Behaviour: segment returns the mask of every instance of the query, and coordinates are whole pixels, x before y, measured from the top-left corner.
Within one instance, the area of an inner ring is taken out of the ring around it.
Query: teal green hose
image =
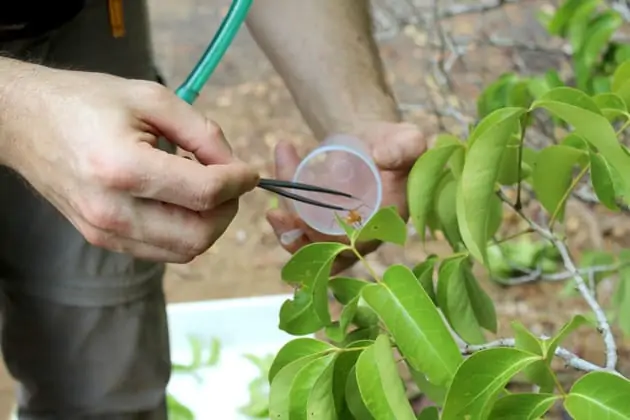
[[[177,90],[175,94],[190,104],[196,100],[207,81],[223,57],[246,18],[253,0],[234,0],[231,5],[227,14],[214,37],[199,61],[187,78]]]

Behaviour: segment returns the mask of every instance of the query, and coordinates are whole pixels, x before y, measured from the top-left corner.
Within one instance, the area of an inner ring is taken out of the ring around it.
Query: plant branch
[[[586,372],[597,371],[609,371],[622,377],[620,373],[613,369],[602,367],[581,358],[575,354],[564,348],[558,347],[555,352],[554,355],[564,361],[566,365],[578,370]],[[506,338],[479,345],[467,345],[460,349],[463,355],[468,355],[480,351],[492,348],[507,347],[516,347],[515,338]],[[545,337],[539,337],[544,339]]]
[[[537,224],[523,213],[522,210],[516,209],[502,192],[498,192],[501,199],[516,211],[519,216],[524,220],[538,233],[553,244],[559,252],[565,267],[575,281],[578,290],[595,315],[598,326],[598,330],[601,334],[606,348],[606,369],[615,370],[617,363],[617,350],[615,340],[607,318],[602,308],[589,289],[586,281],[576,266],[565,243],[550,231]]]
[[[566,271],[550,274],[544,274],[541,268],[537,267],[536,269],[532,270],[521,276],[505,279],[500,279],[501,282],[511,285],[517,285],[535,281],[538,280],[554,282],[567,280],[573,278],[573,273]],[[603,265],[588,267],[589,268],[578,269],[578,274],[591,277],[598,273],[616,271],[625,266],[627,264],[612,264],[608,265]]]

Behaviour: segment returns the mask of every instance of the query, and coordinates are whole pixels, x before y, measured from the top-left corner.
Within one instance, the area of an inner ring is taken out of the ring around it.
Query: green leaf
[[[338,254],[350,248],[346,245],[338,243],[324,243],[308,244],[296,252],[282,270],[282,279],[286,282],[299,285],[299,289],[295,291],[294,299],[285,301],[280,310],[280,321],[279,328],[290,334],[297,335],[303,335],[315,332],[331,323],[328,298],[328,283],[333,262]]]
[[[468,288],[466,284],[468,280],[464,274],[463,266],[466,262],[463,257],[442,264],[438,277],[437,293],[437,297],[440,307],[452,328],[465,342],[472,344],[480,344],[486,341],[485,337],[474,311],[472,302],[468,293]]]
[[[440,227],[444,234],[450,245],[455,248],[458,244],[462,242],[459,230],[456,211],[456,200],[457,182],[450,172],[442,181],[436,194],[435,207],[435,212],[439,220]]]
[[[533,103],[532,108],[545,108],[550,112],[573,126],[577,134],[581,135],[596,148],[615,170],[620,174],[622,183],[627,189],[630,184],[630,157],[619,143],[614,129],[606,119],[599,111],[596,104],[585,94],[575,89],[567,88],[558,88],[548,92],[543,98]]]
[[[466,216],[464,204],[463,189],[463,184],[460,179],[457,186],[456,205],[456,210],[461,237],[464,244],[469,253],[476,259],[479,261],[484,261],[488,254],[483,254],[475,242],[469,225]]]
[[[433,205],[434,196],[441,177],[442,171],[446,163],[457,149],[464,146],[458,145],[449,145],[444,147],[434,148],[427,151],[416,161],[409,174],[407,185],[407,193],[409,204],[410,218],[421,240],[425,241],[425,232],[429,215]]]
[[[319,411],[314,418],[324,420],[335,419],[335,407],[332,398],[332,380],[334,361],[337,356],[336,352],[311,360],[298,371],[293,380],[289,392],[289,418],[292,420],[307,420],[307,414],[310,419],[316,413],[311,413],[306,409],[314,409],[316,406]],[[324,377],[323,387],[329,387],[317,392],[315,386]],[[331,394],[330,398],[326,399],[326,394]]]
[[[604,11],[591,22],[588,28],[588,33],[587,33],[581,49],[575,53],[588,69],[596,64],[602,53],[604,48],[606,47],[615,31],[623,24],[623,20],[618,12],[609,9]]]
[[[572,18],[568,24],[568,36],[573,51],[576,52],[580,50],[587,35],[593,12],[600,3],[600,0],[582,0],[581,4],[576,7]]]
[[[523,369],[523,373],[527,379],[541,388],[539,392],[546,393],[552,392],[555,386],[555,382],[553,374],[543,359],[530,364]],[[542,341],[536,337],[523,325],[519,322],[515,321],[511,324],[515,334],[515,348],[544,357],[545,355]]]
[[[172,420],[194,420],[195,418],[194,414],[189,408],[184,405],[171,394],[167,394],[167,402],[168,418]]]
[[[336,348],[330,344],[322,341],[307,337],[301,337],[288,342],[278,351],[270,368],[268,378],[270,383],[272,382],[279,371],[290,363],[304,357],[316,354],[325,354],[334,351]]]
[[[356,378],[363,401],[370,412],[375,419],[407,420],[415,420],[415,416],[405,393],[392,352],[388,335],[379,335],[374,344],[363,351],[356,364]]]
[[[322,373],[314,384],[307,401],[306,408],[306,417],[294,417],[312,420],[336,420],[338,419],[333,391],[334,369],[334,364],[330,364]]]
[[[588,251],[584,251],[580,263],[580,268],[588,269],[592,267],[609,266],[613,266],[615,262],[615,257],[611,253],[600,250],[592,250]],[[596,284],[605,278],[610,276],[616,271],[614,270],[613,270],[599,272],[594,274],[594,280]]]
[[[415,266],[412,271],[427,294],[435,304],[436,301],[433,277],[435,266],[438,260],[437,255],[429,255],[425,261]]]
[[[497,333],[498,326],[496,310],[493,301],[483,288],[480,285],[473,273],[470,263],[467,260],[462,266],[462,272],[466,288],[472,307],[473,311],[478,322],[481,327],[493,333]]]
[[[618,94],[608,92],[606,93],[601,93],[593,97],[594,101],[600,109],[603,115],[611,122],[616,120],[621,117],[626,118],[627,112],[627,106],[623,99]]]
[[[467,418],[474,419],[486,419],[496,398],[511,378],[517,373],[530,364],[540,359],[540,357],[517,349],[509,348],[494,348],[476,352],[461,364],[447,394],[442,414],[441,420],[459,420]]]
[[[566,202],[565,196],[571,185],[573,177],[573,167],[581,163],[581,160],[587,155],[582,151],[573,147],[558,145],[553,145],[544,149],[539,153],[533,173],[533,187],[539,201],[545,209],[551,215],[556,214],[559,221],[563,221]]]
[[[519,173],[519,147],[521,143],[520,132],[516,132],[510,137],[500,160],[500,165],[496,181],[502,185],[513,185],[520,181],[519,176],[522,172]]]
[[[556,401],[561,398],[559,396],[546,393],[524,393],[508,395],[499,399],[495,404],[487,420],[536,420],[542,418],[544,414],[548,412]]]
[[[619,260],[622,265],[619,271],[618,285],[616,292],[618,312],[618,324],[625,335],[630,335],[630,250],[624,249],[619,252]]]
[[[335,277],[329,280],[328,285],[336,300],[345,305],[346,305],[356,297],[360,295],[362,288],[370,283],[364,280],[354,278],[342,277]]]
[[[616,203],[616,193],[614,187],[612,169],[601,155],[597,153],[590,153],[590,167],[592,184],[597,197],[603,205],[612,210],[618,210],[619,208]]]
[[[401,246],[405,244],[407,236],[407,231],[406,224],[399,214],[395,206],[389,206],[381,209],[371,217],[369,221],[356,232],[356,241],[360,242],[376,240],[396,244]]]
[[[590,372],[575,382],[564,401],[564,405],[569,414],[576,420],[590,420],[595,419],[618,420],[630,420],[630,381],[614,374],[605,372]]]
[[[349,376],[353,369],[359,356],[364,349],[373,344],[373,341],[366,340],[351,342],[347,347],[347,351],[341,351],[335,361],[333,377],[333,395],[334,395],[336,411],[338,414],[339,419],[349,418],[348,412],[349,408],[346,399],[346,391],[348,384]],[[356,390],[358,394],[358,388]]]
[[[363,299],[379,316],[394,338],[397,345],[408,362],[417,370],[425,374],[432,383],[442,385],[449,382],[462,359],[459,349],[433,302],[414,276],[412,271],[402,265],[394,265],[389,267],[384,274],[382,282],[367,286],[362,291]]]
[[[412,378],[414,382],[417,386],[419,390],[423,393],[434,403],[441,406],[443,403],[448,388],[445,386],[435,385],[427,380],[425,375],[418,371],[414,369],[407,363],[408,368]]]
[[[291,362],[280,369],[274,377],[271,383],[269,398],[269,408],[270,418],[277,420],[290,420],[291,400],[290,395],[300,371],[312,362],[316,360],[325,360],[336,355],[328,353],[316,353],[302,357]]]
[[[439,412],[437,407],[433,406],[428,406],[430,407],[425,407],[421,413],[417,416],[417,420],[439,420]]]
[[[355,316],[357,312],[357,308],[359,300],[359,296],[357,296],[344,306],[340,315],[340,320],[326,327],[325,332],[328,338],[338,343],[343,341],[346,336],[347,329]]]
[[[547,28],[548,32],[552,35],[565,36],[570,23],[574,15],[584,0],[565,0],[557,10],[553,16]]]
[[[575,315],[569,322],[564,325],[561,329],[553,338],[542,341],[545,359],[548,365],[551,364],[552,359],[554,356],[556,350],[565,338],[571,333],[580,327],[586,324],[590,323],[584,316],[580,315]]]
[[[347,405],[348,409],[354,418],[364,420],[373,420],[374,418],[363,401],[359,388],[356,373],[356,365],[352,367],[352,368],[348,376],[348,379],[345,391]],[[351,418],[353,417],[347,416],[345,418]]]
[[[618,66],[613,75],[612,86],[611,88],[613,93],[617,94],[623,100],[626,105],[626,109],[630,107],[630,60],[627,60]]]
[[[527,110],[520,108],[503,108],[491,114],[483,120],[472,134],[469,141],[473,142],[469,149],[462,176],[460,180],[463,206],[462,211],[472,244],[467,243],[467,235],[461,232],[464,242],[469,250],[474,245],[481,254],[481,262],[485,262],[489,225],[489,209],[492,197],[495,193],[495,185],[498,175],[499,163],[511,136],[519,129],[519,119]],[[459,216],[460,231],[462,222]],[[488,123],[492,123],[492,127],[487,127]],[[476,257],[475,252],[470,252]]]

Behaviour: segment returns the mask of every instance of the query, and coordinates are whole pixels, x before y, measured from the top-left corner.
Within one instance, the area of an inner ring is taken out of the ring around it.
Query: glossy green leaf
[[[333,400],[332,399],[332,380],[334,361],[337,356],[336,352],[311,360],[298,371],[292,383],[289,393],[289,419],[306,420],[308,415],[312,415],[307,410],[307,405],[311,409],[318,408],[318,416],[314,418],[325,420],[334,419],[336,414]],[[323,387],[327,385],[329,387],[315,393],[315,385],[324,377]],[[325,399],[327,393],[331,394],[331,398]]]
[[[433,406],[428,406],[430,407],[425,407],[421,413],[417,416],[417,420],[439,420],[439,412],[437,407]]]
[[[357,308],[359,300],[359,295],[343,307],[339,320],[326,327],[325,332],[327,337],[333,341],[338,343],[343,341],[345,339],[347,330],[355,316],[357,312]]]
[[[619,270],[619,275],[617,289],[615,294],[618,311],[618,324],[621,329],[626,335],[630,335],[630,250],[624,249],[619,252],[619,259],[622,267]]]
[[[617,375],[605,372],[590,372],[576,381],[564,401],[564,405],[569,414],[576,420],[597,420],[601,419],[612,420],[630,420],[630,381]]]
[[[498,329],[497,315],[493,300],[481,286],[475,277],[472,271],[471,265],[466,261],[461,268],[466,288],[472,307],[473,311],[478,322],[481,327],[493,333],[496,333]]]
[[[290,395],[298,375],[300,371],[312,362],[316,360],[327,360],[336,355],[328,353],[316,353],[302,357],[291,362],[280,369],[275,376],[271,384],[269,396],[269,408],[270,418],[277,420],[290,420],[291,400]]]
[[[463,266],[466,262],[464,258],[460,258],[443,263],[438,274],[437,297],[441,309],[452,328],[464,341],[470,344],[483,344],[486,340],[480,324],[475,314],[466,283],[467,279],[464,274]]]
[[[287,343],[278,351],[270,368],[268,377],[270,384],[278,372],[284,367],[290,363],[303,357],[318,354],[324,354],[328,352],[332,352],[336,350],[336,348],[330,344],[322,341],[307,337],[302,337],[290,341]]]
[[[546,393],[524,393],[520,394],[514,394],[505,396],[499,399],[495,404],[487,420],[537,420],[543,417],[549,411],[556,401],[560,399],[560,396]]]
[[[620,118],[626,118],[627,112],[627,107],[625,102],[619,95],[609,92],[601,93],[593,97],[594,101],[600,109],[603,115],[610,121],[614,121]]]
[[[518,76],[513,73],[504,73],[497,78],[496,80],[486,87],[477,100],[477,116],[481,119],[498,109],[508,106],[509,100],[509,95],[512,88],[519,80]]]
[[[341,343],[341,347],[347,347],[351,344],[357,341],[369,340],[374,341],[380,332],[379,326],[372,326],[370,327],[362,328],[358,328],[347,333],[346,339]]]
[[[453,247],[462,242],[459,230],[456,211],[456,200],[457,182],[453,176],[449,173],[442,181],[436,192],[435,208],[435,212],[439,221],[441,229],[449,243]]]
[[[296,416],[295,419],[322,420],[335,420],[339,419],[336,409],[335,400],[333,392],[334,364],[331,364],[324,370],[315,382],[308,396],[305,412],[306,416]]]
[[[547,212],[551,215],[557,214],[557,219],[562,221],[564,216],[564,210],[566,206],[566,201],[565,196],[571,185],[573,178],[573,167],[579,164],[586,154],[578,149],[571,147],[559,145],[554,145],[544,149],[539,153],[532,177],[533,179],[533,187],[538,199]]]
[[[627,108],[630,108],[630,60],[627,60],[618,66],[613,75],[612,85],[611,90],[615,93],[622,98],[625,103]]]
[[[359,357],[356,364],[356,378],[363,402],[375,419],[405,420],[415,420],[415,416],[407,398],[392,352],[388,335],[380,335],[373,345],[364,350]]]
[[[356,372],[356,365],[352,367],[352,368],[348,377],[345,393],[348,410],[356,419],[369,420],[373,420],[374,418],[366,406],[362,398],[357,379]]]
[[[580,50],[588,33],[589,25],[594,10],[601,4],[601,0],[582,0],[581,4],[577,6],[570,21],[567,26],[567,34],[571,44],[572,50],[575,52]]]
[[[586,152],[588,152],[595,149],[581,136],[574,133],[570,133],[560,141],[559,145],[564,146],[570,147]]]
[[[435,304],[435,289],[433,279],[434,269],[439,257],[435,255],[429,255],[425,261],[415,266],[412,271],[427,294]]]
[[[297,251],[283,268],[281,274],[284,281],[298,286],[293,299],[285,301],[280,310],[280,321],[279,328],[290,334],[297,335],[303,335],[315,332],[331,323],[328,298],[328,282],[333,262],[338,254],[350,248],[346,245],[338,243],[314,243],[306,246]]]
[[[613,181],[612,169],[601,155],[597,153],[590,153],[590,167],[592,184],[597,197],[603,205],[612,210],[618,210],[619,208],[616,203],[616,194]]]
[[[425,374],[432,383],[442,385],[449,382],[462,359],[459,349],[433,302],[419,283],[411,270],[402,265],[394,265],[389,267],[384,274],[382,282],[367,286],[362,291],[362,295],[367,304],[377,313],[394,338],[398,347],[409,363],[417,370]]]
[[[472,134],[470,141],[474,140],[470,147],[460,182],[463,201],[462,211],[467,228],[474,245],[480,251],[483,263],[485,259],[485,254],[488,241],[489,209],[491,199],[495,192],[500,160],[511,137],[519,128],[519,119],[527,110],[520,108],[504,108],[491,114],[483,120]],[[468,237],[461,231],[465,245],[470,250],[473,245],[466,242]],[[494,123],[491,127],[485,127],[488,122]],[[460,231],[462,222],[460,218]]]
[[[434,195],[441,178],[443,169],[447,162],[458,148],[463,147],[458,145],[450,145],[428,150],[418,159],[412,168],[409,175],[407,185],[407,193],[409,204],[410,218],[421,240],[425,241],[425,232],[430,211],[433,207]]]
[[[195,418],[194,413],[187,407],[178,400],[171,394],[167,394],[167,401],[168,419],[173,420],[194,420]]]
[[[357,296],[359,296],[362,288],[370,283],[364,280],[346,277],[335,277],[329,280],[328,285],[336,300],[345,305],[347,304]]]
[[[405,244],[407,236],[407,231],[406,224],[399,214],[395,206],[389,206],[381,209],[362,227],[355,233],[357,242],[365,242],[374,240],[401,245]]]
[[[519,148],[521,141],[519,130],[510,137],[500,160],[499,169],[497,177],[497,182],[503,185],[512,185],[520,181],[519,176],[522,172],[519,172]]]
[[[590,323],[583,315],[576,315],[567,323],[560,330],[553,338],[542,341],[545,359],[548,365],[550,364],[554,355],[556,350],[567,336],[580,327]]]
[[[336,411],[340,420],[350,418],[350,411],[346,397],[346,391],[348,386],[349,376],[353,370],[357,360],[363,349],[368,347],[373,344],[373,341],[363,341],[359,340],[349,344],[346,351],[341,351],[335,361],[333,377],[333,394],[335,401]],[[355,380],[354,384],[356,393],[358,394],[358,390]]]
[[[495,399],[514,375],[530,364],[540,359],[540,357],[527,352],[511,348],[493,348],[474,353],[460,365],[447,394],[442,414],[441,420],[461,420],[466,418],[475,419],[485,419],[491,411]]]
[[[447,386],[435,385],[427,380],[425,375],[412,368],[409,364],[407,364],[412,378],[414,382],[420,391],[426,395],[432,402],[440,406],[443,404],[446,393],[448,388]]]
[[[567,88],[558,88],[548,92],[543,98],[533,103],[532,108],[543,108],[572,125],[575,129],[577,134],[581,135],[598,150],[611,166],[620,174],[622,183],[625,187],[624,191],[630,184],[630,157],[621,146],[616,136],[615,130],[601,113],[594,102],[585,94],[575,89]]]
[[[485,258],[485,253],[483,254],[473,238],[471,230],[468,222],[466,216],[464,204],[463,188],[463,184],[460,179],[457,186],[456,205],[456,210],[461,237],[464,244],[469,253],[476,259],[482,262]]]
[[[530,364],[523,369],[523,373],[528,380],[540,387],[540,392],[545,393],[552,392],[555,386],[554,376],[543,358]],[[515,334],[515,348],[534,354],[539,355],[544,358],[545,354],[543,347],[542,341],[533,335],[522,323],[516,321],[512,323],[512,328]]]
[[[566,35],[566,32],[570,24],[572,18],[575,13],[584,0],[565,0],[562,4],[555,12],[547,28],[548,32],[553,35],[562,36]]]
[[[618,12],[609,9],[604,11],[589,24],[588,32],[585,37],[582,47],[576,54],[586,67],[590,68],[597,62],[603,51],[609,42],[613,33],[622,25],[623,20]]]

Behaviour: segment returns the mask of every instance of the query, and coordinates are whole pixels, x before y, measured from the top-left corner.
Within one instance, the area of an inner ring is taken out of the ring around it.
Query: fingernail
[[[304,231],[301,229],[294,229],[289,231],[285,232],[280,235],[280,240],[281,244],[286,246],[290,245],[299,239],[304,235]]]

